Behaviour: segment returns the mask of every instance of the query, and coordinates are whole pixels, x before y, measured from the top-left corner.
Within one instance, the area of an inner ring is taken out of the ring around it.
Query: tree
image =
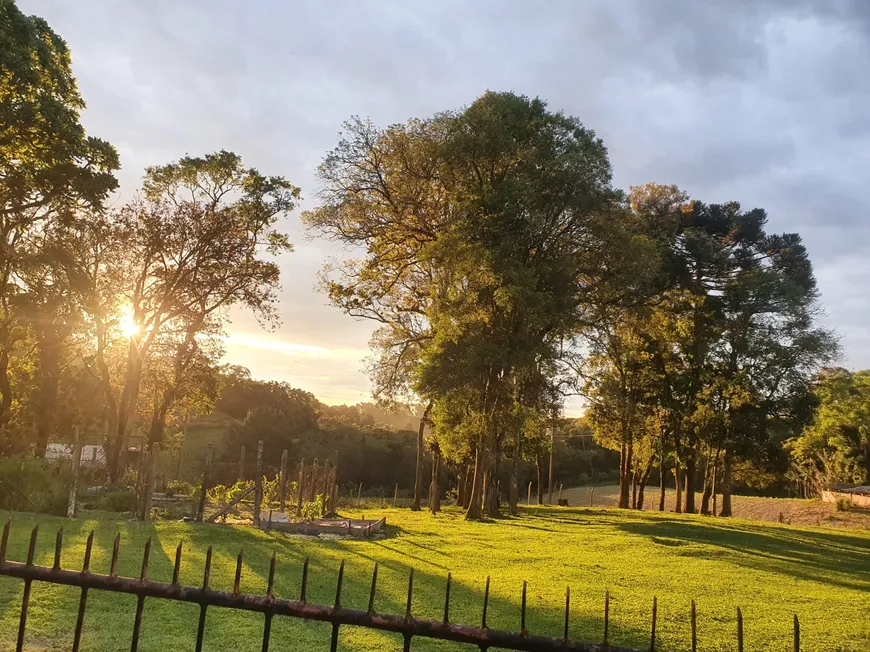
[[[0,440],[12,415],[14,390],[10,377],[10,361],[26,332],[16,317],[16,303],[24,290],[20,274],[22,265],[33,252],[32,239],[51,224],[67,219],[79,209],[99,210],[104,199],[118,185],[112,173],[119,167],[116,150],[106,142],[86,135],[79,121],[80,111],[85,107],[71,70],[70,54],[66,44],[41,18],[24,16],[12,0],[0,0],[0,69],[3,73],[0,83]]]
[[[843,483],[870,484],[870,371],[864,370],[853,372],[840,368],[824,369],[817,377],[813,385],[813,391],[819,403],[814,419],[799,435],[787,443],[799,480],[803,485],[805,495],[818,495],[822,489]]]
[[[266,177],[256,170],[243,167],[240,157],[222,150],[204,157],[184,157],[176,163],[147,169],[144,185],[145,197],[123,207],[114,217],[126,243],[126,256],[121,262],[125,307],[129,312],[129,344],[126,364],[108,456],[113,474],[120,472],[122,447],[135,409],[147,361],[157,343],[170,348],[164,353],[174,361],[175,373],[162,385],[150,431],[150,441],[160,441],[168,409],[176,399],[186,370],[202,353],[201,337],[218,335],[229,307],[239,304],[253,311],[265,326],[275,324],[279,269],[276,262],[262,257],[292,250],[287,236],[273,228],[279,218],[294,207],[300,191],[281,177]]]

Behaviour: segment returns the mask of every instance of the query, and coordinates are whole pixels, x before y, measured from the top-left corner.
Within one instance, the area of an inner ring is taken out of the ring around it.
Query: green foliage
[[[118,513],[123,512],[135,512],[137,508],[137,498],[136,493],[133,489],[125,488],[117,489],[113,488],[98,495],[95,501],[92,502],[94,509]]]
[[[66,515],[72,476],[69,463],[42,460],[22,455],[7,457],[0,457],[0,508],[14,510],[42,512],[57,515]]]
[[[317,494],[314,501],[306,501],[302,503],[301,515],[302,519],[307,521],[314,520],[321,518],[323,514],[324,504],[322,494]]]

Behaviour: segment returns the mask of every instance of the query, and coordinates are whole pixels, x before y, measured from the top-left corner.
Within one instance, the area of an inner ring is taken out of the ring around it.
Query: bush
[[[313,502],[304,502],[302,506],[301,515],[303,519],[308,521],[312,520],[319,519],[323,513],[323,495],[318,494]]]
[[[96,509],[105,511],[116,512],[135,512],[137,508],[137,500],[135,491],[130,488],[111,488],[111,489],[99,495],[94,505]]]
[[[834,510],[838,512],[844,511],[848,511],[851,506],[851,502],[848,498],[842,497],[838,497],[834,504]]]
[[[170,497],[175,496],[184,496],[191,497],[196,494],[194,485],[183,481],[176,480],[172,480],[166,483],[166,495]]]
[[[0,458],[0,509],[39,512],[62,516],[66,514],[70,488],[72,479],[71,464],[67,461],[58,461],[38,459],[23,455]]]

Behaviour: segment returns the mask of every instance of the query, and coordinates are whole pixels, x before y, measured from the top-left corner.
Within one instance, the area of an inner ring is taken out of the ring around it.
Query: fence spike
[[[651,633],[650,648],[650,652],[655,652],[656,621],[657,623],[657,598],[655,595],[653,601],[652,620]]]
[[[488,604],[490,589],[490,576],[487,576],[485,590],[484,601],[482,613],[482,628],[487,628],[487,616]]]
[[[569,639],[569,631],[570,609],[570,587],[566,587],[565,617],[564,626],[564,633],[563,638],[566,643]]]
[[[738,652],[743,652],[744,648],[744,643],[743,622],[742,613],[740,607],[737,607],[737,626],[738,648]]]
[[[410,620],[411,616],[412,600],[413,591],[414,569],[411,567],[409,575],[408,590],[406,607],[405,618]]]
[[[111,561],[110,566],[110,577],[117,577],[117,570],[119,553],[120,541],[120,533],[117,533],[113,543],[113,549]]]
[[[204,601],[201,605],[200,610],[195,648],[196,652],[201,652],[202,650],[204,633],[208,604]],[[204,591],[208,590],[213,550],[211,544],[207,549],[204,571],[202,590]]]
[[[605,603],[604,626],[604,632],[603,645],[605,646],[609,645],[608,636],[609,638],[609,623],[610,601],[610,597],[609,590],[606,590],[605,595]]]
[[[343,578],[344,572],[345,562],[343,559],[340,564],[338,575],[334,608],[338,610],[341,606],[341,596],[343,584]]]
[[[274,598],[274,579],[276,567],[276,563],[277,553],[274,551],[270,561],[270,566],[269,571],[266,596],[270,598]]]
[[[211,565],[212,559],[213,549],[211,545],[207,548],[206,559],[204,569],[203,584],[202,589],[206,591],[209,587]]]
[[[81,592],[79,606],[73,640],[72,652],[78,652],[80,647],[81,637],[88,593],[88,587],[82,587]],[[88,574],[92,550],[94,536],[94,532],[92,529],[87,539],[86,547],[83,564],[82,574]]]
[[[61,557],[63,538],[63,527],[57,531],[56,537],[54,563],[53,569],[58,571],[61,567]]]
[[[521,612],[521,626],[520,633],[524,635],[528,634],[526,626],[526,615],[527,593],[527,581],[524,580],[523,583],[522,593]]]
[[[39,526],[37,524],[32,530],[28,551],[26,564],[28,566],[32,566],[35,553],[35,549],[38,535]]]
[[[268,652],[270,641],[271,624],[273,615],[272,613],[266,613],[265,615],[264,628],[263,639],[261,651],[264,652]]]
[[[368,606],[367,613],[372,614],[373,613],[375,597],[376,593],[376,588],[378,569],[378,564],[379,563],[375,562],[373,572],[370,593]]]
[[[794,614],[793,624],[794,628],[794,652],[800,652],[800,625],[799,620],[797,614]]]
[[[304,560],[303,565],[302,577],[301,586],[300,601],[304,604],[307,600],[307,586],[309,563],[309,558],[307,555]]]
[[[5,563],[6,559],[6,555],[9,535],[11,526],[11,518],[7,520],[4,526],[2,535],[2,539],[0,539],[0,564]]]
[[[243,550],[240,550],[238,554],[237,560],[233,588],[233,594],[238,595],[240,591],[240,584],[241,574],[243,562]]]
[[[443,621],[445,624],[449,623],[450,590],[451,588],[452,574],[448,572],[446,585],[446,589]]]
[[[90,572],[90,563],[93,545],[94,536],[94,532],[95,531],[91,530],[88,536],[86,544],[86,548],[83,563],[82,573],[86,574]]]
[[[151,538],[149,537],[146,541],[144,549],[140,577],[140,582],[143,582],[147,579],[149,562],[151,545]]]
[[[697,648],[697,625],[696,604],[694,598],[691,602],[691,631],[692,643],[691,641],[692,648],[692,652],[696,652]]]
[[[174,585],[179,585],[179,578],[182,556],[183,542],[179,540],[176,550],[172,581],[171,584]]]

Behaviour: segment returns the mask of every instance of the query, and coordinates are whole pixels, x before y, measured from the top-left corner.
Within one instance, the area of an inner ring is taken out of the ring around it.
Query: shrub
[[[70,462],[62,460],[58,461],[38,459],[23,455],[0,458],[0,509],[41,512],[56,515],[65,515],[68,501],[72,475]]]
[[[101,494],[96,501],[95,505],[96,509],[114,512],[135,512],[137,507],[137,500],[135,491],[130,488],[114,488]]]
[[[834,510],[838,512],[845,511],[849,510],[851,506],[851,501],[847,498],[841,496],[837,498],[834,504]]]
[[[172,480],[166,483],[166,492],[167,496],[186,496],[190,497],[195,495],[195,487],[190,483],[177,480]]]
[[[304,502],[302,506],[301,515],[303,519],[308,521],[318,519],[320,518],[323,512],[323,498],[322,494],[318,494],[313,502]]]

